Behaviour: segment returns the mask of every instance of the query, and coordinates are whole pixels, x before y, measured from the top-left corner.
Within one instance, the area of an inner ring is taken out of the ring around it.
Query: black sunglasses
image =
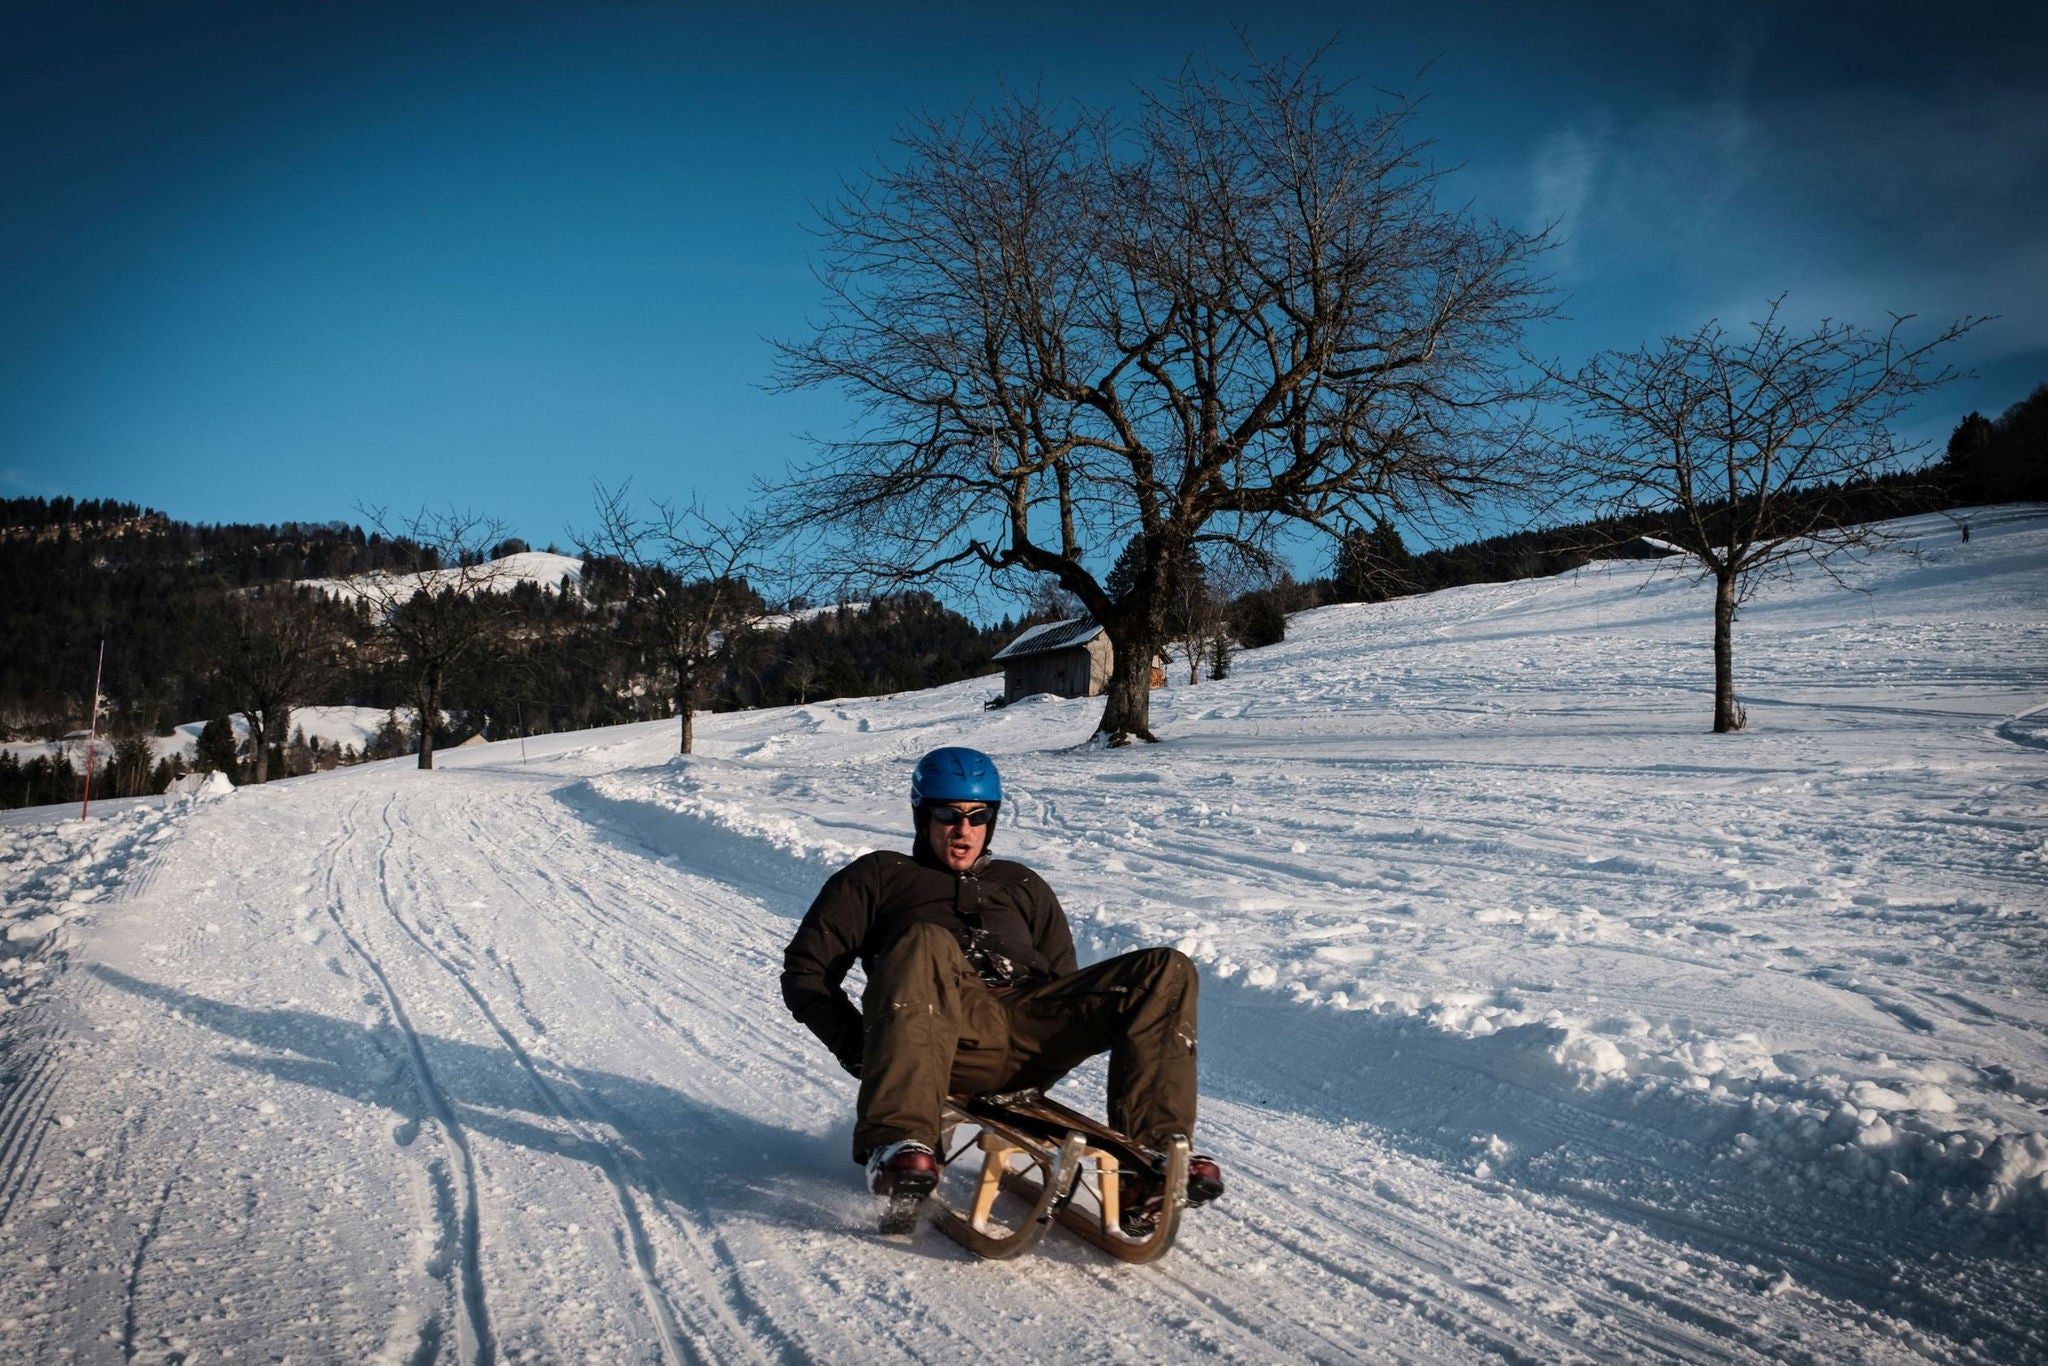
[[[969,810],[950,805],[928,805],[923,808],[925,817],[942,825],[952,825],[963,821],[971,827],[988,826],[996,817],[996,807],[990,806]]]

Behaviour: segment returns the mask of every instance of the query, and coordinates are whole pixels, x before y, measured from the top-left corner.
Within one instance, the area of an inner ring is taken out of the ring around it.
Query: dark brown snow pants
[[[863,997],[864,1051],[854,1142],[855,1161],[891,1142],[912,1138],[938,1148],[941,1105],[948,1092],[976,1094],[1049,1086],[1087,1058],[1109,1051],[1108,1122],[1143,1145],[1161,1147],[1172,1134],[1192,1135],[1196,1116],[1196,1016],[1198,977],[1192,961],[1176,950],[1158,947],[1125,954],[1050,982],[1010,992],[993,992],[968,965],[954,935],[939,925],[918,925],[875,962]]]

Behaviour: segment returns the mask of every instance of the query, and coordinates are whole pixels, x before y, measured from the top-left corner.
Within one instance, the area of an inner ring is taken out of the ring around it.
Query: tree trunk
[[[290,739],[292,711],[288,702],[282,700],[266,711],[266,719],[279,749],[280,777],[290,776],[287,751]]]
[[[1158,741],[1149,726],[1152,663],[1157,651],[1157,640],[1122,638],[1116,630],[1109,630],[1114,653],[1111,673],[1106,692],[1106,706],[1095,733],[1108,737],[1111,745],[1125,745],[1137,738],[1151,743]]]
[[[691,662],[680,658],[675,661],[678,679],[675,700],[680,726],[680,753],[687,756],[693,752],[694,736],[694,721],[692,704],[695,692],[695,671]]]
[[[270,723],[268,710],[244,712],[250,726],[252,754],[252,785],[261,785],[267,782],[269,737],[272,728]]]
[[[439,708],[440,681],[437,673],[431,672],[422,678],[418,699],[419,758],[418,769],[431,771],[434,767],[434,734]]]
[[[1747,716],[1736,701],[1733,680],[1733,660],[1732,630],[1736,609],[1735,580],[1731,575],[1716,580],[1714,642],[1715,694],[1713,731],[1718,734],[1731,733],[1742,730]]]

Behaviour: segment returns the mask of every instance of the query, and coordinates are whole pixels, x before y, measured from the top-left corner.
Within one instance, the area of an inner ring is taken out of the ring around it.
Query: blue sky
[[[1883,325],[1889,310],[1940,323],[1965,314],[2000,314],[1953,353],[1978,373],[1916,416],[1914,434],[1940,443],[1963,411],[1999,412],[2048,376],[2048,21],[2031,5],[1712,5],[1042,4],[990,19],[958,4],[423,3],[12,5],[0,61],[0,299],[0,496],[120,497],[199,522],[362,519],[358,506],[475,508],[540,546],[592,525],[591,480],[722,509],[806,454],[802,433],[840,430],[839,399],[767,393],[774,338],[799,336],[817,308],[810,206],[878,161],[905,111],[991,99],[1005,81],[1103,105],[1197,58],[1236,61],[1239,28],[1260,52],[1302,54],[1333,38],[1329,72],[1370,87],[1415,85],[1427,98],[1418,126],[1475,210],[1527,228],[1557,220],[1565,241],[1551,261],[1568,316],[1530,339],[1567,362],[1719,318],[1740,325],[1782,291],[1793,315]]]

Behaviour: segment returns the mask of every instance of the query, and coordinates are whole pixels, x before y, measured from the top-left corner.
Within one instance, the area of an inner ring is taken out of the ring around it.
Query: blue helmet
[[[1002,800],[1001,778],[993,761],[981,751],[962,747],[943,747],[929,752],[918,762],[911,779],[911,801],[913,810],[931,801],[975,801],[999,806]]]

